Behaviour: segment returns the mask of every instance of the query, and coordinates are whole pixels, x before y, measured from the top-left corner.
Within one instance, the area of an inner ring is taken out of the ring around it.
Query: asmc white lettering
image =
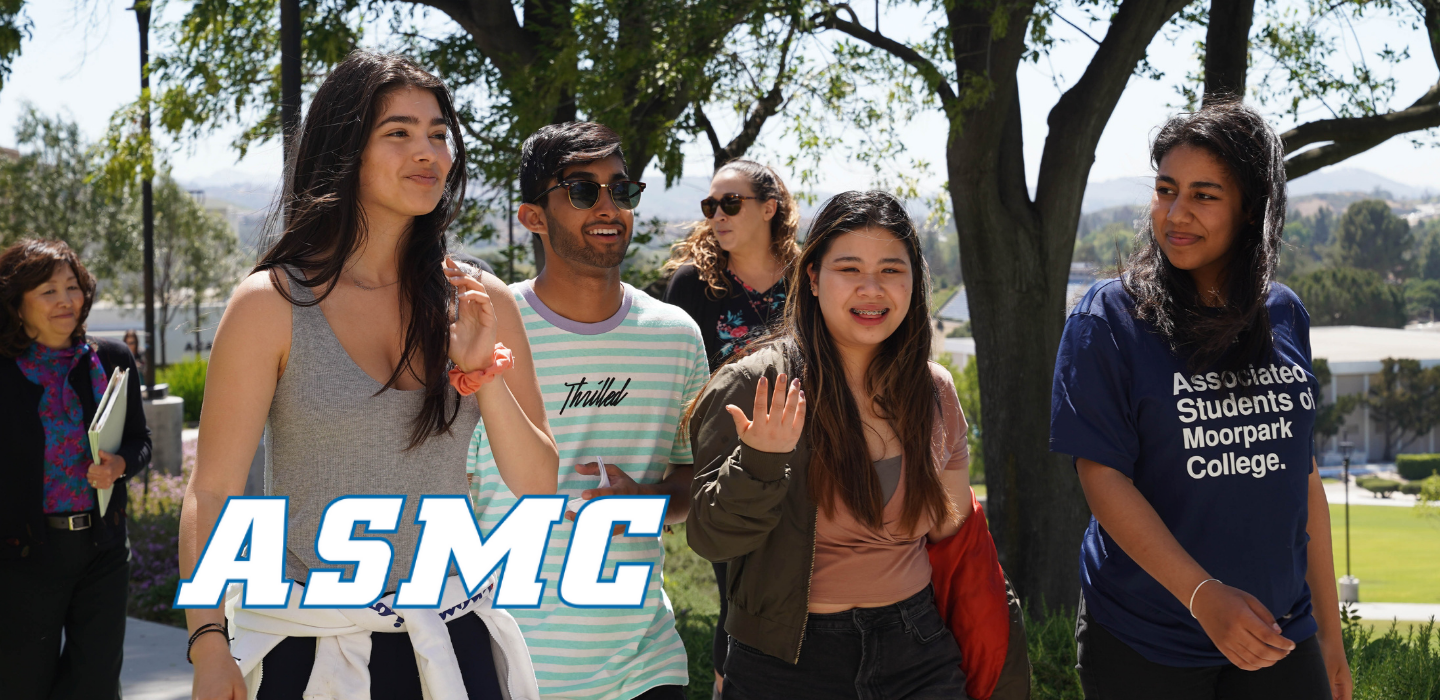
[[[1272,471],[1287,469],[1286,465],[1280,462],[1278,454],[1272,453],[1249,456],[1238,456],[1233,452],[1226,452],[1215,459],[1207,460],[1202,456],[1194,455],[1187,460],[1186,469],[1189,476],[1194,479],[1232,475],[1248,475],[1254,478],[1262,478]]]
[[[471,595],[503,564],[496,595],[496,607],[533,607],[539,604],[547,581],[539,576],[552,525],[561,521],[566,498],[559,496],[526,496],[483,538],[467,498],[460,496],[424,496],[417,510],[416,522],[423,525],[412,569],[398,587],[394,608],[436,606],[452,560]],[[287,499],[283,497],[234,497],[228,500],[190,579],[180,582],[173,608],[215,607],[228,583],[244,583],[244,607],[285,607],[291,587],[284,575]],[[343,580],[337,570],[312,570],[315,593],[307,591],[301,607],[342,607],[362,605],[379,597],[392,559],[391,544],[382,536],[356,540],[350,536],[358,520],[370,523],[370,535],[395,530],[404,496],[368,496],[336,498],[322,517],[315,546],[325,561],[356,564],[354,579]],[[570,550],[578,545],[586,550],[562,570],[559,584],[570,605],[634,605],[642,602],[652,572],[648,566],[619,567],[620,576],[605,581],[600,575],[614,522],[629,521],[629,536],[659,536],[667,499],[661,495],[617,498],[576,523]]]

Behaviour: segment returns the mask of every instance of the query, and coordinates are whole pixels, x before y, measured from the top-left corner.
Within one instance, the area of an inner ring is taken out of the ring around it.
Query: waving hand
[[[732,404],[726,406],[726,410],[731,414],[741,441],[752,449],[773,453],[787,453],[794,450],[803,429],[806,403],[799,379],[787,383],[787,375],[782,373],[777,376],[773,393],[767,402],[768,380],[762,376],[757,384],[753,412],[753,420],[746,417],[742,409]]]

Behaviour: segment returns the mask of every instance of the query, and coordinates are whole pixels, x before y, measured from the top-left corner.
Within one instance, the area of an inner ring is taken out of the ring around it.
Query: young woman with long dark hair
[[[357,51],[336,67],[315,95],[297,139],[283,194],[283,232],[231,298],[217,332],[210,361],[195,470],[185,496],[181,527],[181,571],[189,577],[228,496],[240,495],[262,430],[266,428],[266,494],[288,497],[286,577],[296,582],[289,599],[293,610],[312,570],[327,567],[313,549],[321,514],[334,498],[362,494],[407,495],[397,531],[387,534],[395,555],[383,591],[389,595],[410,569],[420,528],[414,518],[420,495],[467,493],[466,450],[481,415],[507,485],[518,494],[554,493],[559,465],[516,304],[503,283],[488,273],[477,280],[447,261],[445,232],[465,197],[465,152],[449,92],[440,81],[403,57]],[[421,681],[435,697],[501,697],[496,664],[508,666],[500,677],[533,688],[533,672],[522,647],[492,659],[490,643],[519,640],[518,628],[503,612],[484,620],[468,613],[441,625],[449,639],[413,639],[426,611],[406,610],[407,623],[367,626],[370,609],[289,612],[236,610],[235,649],[227,648],[221,609],[188,609],[196,698],[237,700],[257,691],[260,698],[349,697],[421,698]],[[242,615],[267,615],[268,635],[243,624]]]
[[[1081,547],[1081,597],[1077,631],[1080,676],[1087,698],[1350,698],[1351,678],[1342,646],[1326,498],[1314,463],[1313,429],[1318,388],[1311,370],[1308,315],[1295,293],[1272,279],[1286,213],[1285,173],[1281,141],[1256,112],[1236,102],[1209,105],[1166,122],[1151,147],[1156,176],[1150,211],[1123,276],[1096,284],[1069,314],[1057,360],[1052,401],[1051,449],[1072,456],[1093,516]]]
[[[693,409],[690,424],[697,448],[693,503],[686,531],[691,547],[709,560],[728,562],[729,645],[723,698],[945,698],[966,697],[959,647],[936,608],[925,544],[952,536],[970,514],[966,426],[949,372],[929,361],[932,337],[927,272],[914,227],[898,199],[881,192],[848,192],[831,199],[817,215],[795,267],[783,325],[755,351],[720,368]]]
[[[707,198],[700,203],[704,219],[694,224],[689,235],[672,246],[672,256],[663,269],[672,274],[663,301],[680,307],[698,323],[712,372],[734,353],[743,351],[747,344],[765,335],[772,322],[781,317],[789,291],[787,271],[799,252],[795,240],[799,225],[798,205],[775,170],[754,161],[737,158],[715,171]],[[712,651],[716,675],[716,694],[721,690],[727,640],[724,628],[728,605],[722,588]],[[725,563],[713,565],[718,586],[726,581]]]

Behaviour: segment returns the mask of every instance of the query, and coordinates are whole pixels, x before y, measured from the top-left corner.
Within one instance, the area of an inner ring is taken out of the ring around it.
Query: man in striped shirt
[[[683,522],[688,511],[693,462],[689,440],[679,425],[683,412],[708,380],[708,365],[698,327],[687,314],[621,282],[619,269],[628,248],[641,185],[629,181],[617,134],[598,123],[571,123],[544,127],[525,142],[522,153],[520,222],[542,239],[546,263],[539,277],[512,285],[531,346],[550,425],[562,456],[558,493],[571,499],[615,495],[669,495],[666,523]],[[664,553],[659,537],[613,536],[601,576],[612,577],[617,563],[653,564],[649,588],[640,608],[571,608],[558,599],[558,581],[572,530],[571,520],[553,527],[541,571],[548,584],[538,609],[510,609],[526,637],[542,693],[548,698],[682,700],[688,680],[686,656],[661,579]],[[469,463],[471,490],[482,532],[488,535],[517,501],[500,478],[481,424],[474,435]],[[603,459],[611,486],[601,490],[597,458]]]

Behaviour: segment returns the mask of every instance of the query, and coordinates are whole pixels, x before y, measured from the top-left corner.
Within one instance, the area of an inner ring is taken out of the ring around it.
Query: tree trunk
[[[971,121],[969,133],[954,137],[948,160],[950,188],[961,252],[960,260],[969,300],[984,415],[988,520],[1004,566],[1027,604],[1044,610],[1075,604],[1078,576],[1076,549],[1090,514],[1068,458],[1048,451],[1050,396],[1054,363],[1063,322],[1067,274],[1045,261],[1061,259],[1068,271],[1069,248],[1046,244],[1045,219],[1027,203],[1015,208],[999,190],[1025,188],[1022,169],[1007,173],[998,151],[1020,146],[1019,100],[1012,87],[1008,110],[993,104],[992,110],[1006,113],[1002,139],[981,138],[979,124]]]
[[[983,77],[990,95],[968,111],[960,108],[976,96],[961,93],[949,113],[951,125],[947,169],[975,340],[984,417],[989,519],[1002,562],[1027,604],[1045,610],[1075,603],[1078,589],[1078,547],[1090,514],[1069,457],[1048,451],[1049,413],[1054,363],[1063,327],[1069,268],[1084,190],[1101,133],[1151,39],[1187,0],[1127,0],[1118,8],[1108,32],[1083,75],[1050,112],[1050,125],[1033,202],[1026,187],[1016,70],[1023,56],[1031,6],[1010,7],[1006,33],[998,37],[987,8],[955,7],[949,17],[960,83],[967,92]]]

